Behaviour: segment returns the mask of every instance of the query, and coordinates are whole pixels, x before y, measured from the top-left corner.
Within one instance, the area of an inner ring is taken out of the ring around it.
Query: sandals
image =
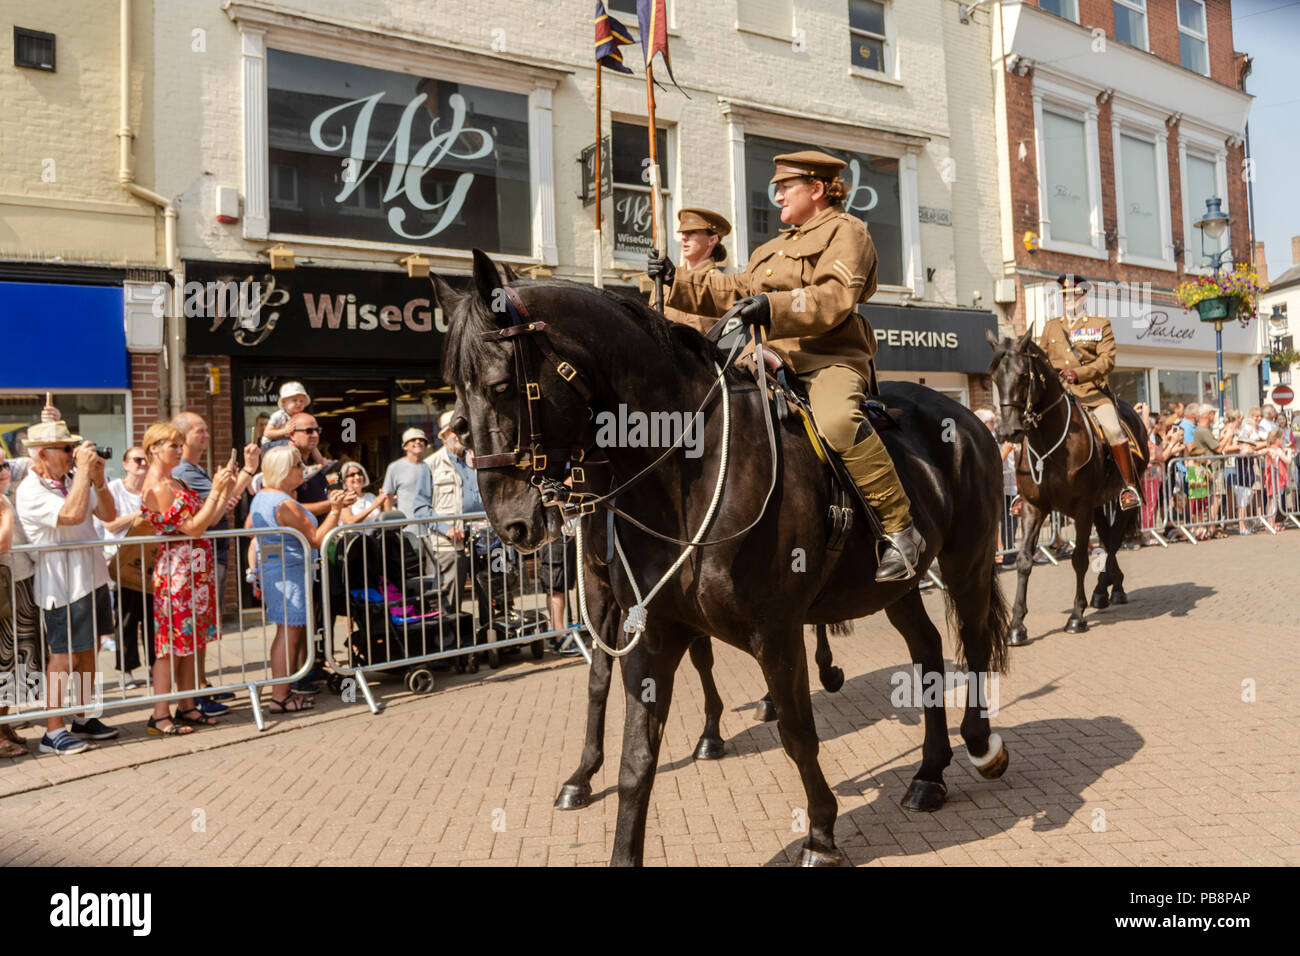
[[[194,728],[190,726],[184,726],[175,719],[169,716],[160,718],[151,716],[147,722],[147,731],[148,735],[162,736],[187,735],[194,732]],[[161,728],[158,724],[158,720],[167,721],[167,726]]]
[[[28,755],[29,751],[25,745],[6,738],[0,740],[0,757],[8,757],[15,758],[21,756]]]
[[[278,714],[302,712],[313,708],[314,704],[311,700],[298,693],[292,693],[283,700],[278,700],[271,696],[268,705],[271,713]]]
[[[197,707],[193,707],[187,710],[182,711],[178,709],[175,716],[175,721],[194,727],[213,726],[221,723],[217,718],[206,715]]]

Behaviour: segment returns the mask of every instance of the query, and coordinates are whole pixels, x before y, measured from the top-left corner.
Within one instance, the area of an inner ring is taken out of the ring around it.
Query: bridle
[[[1001,401],[1000,407],[1018,410],[1024,433],[1023,446],[1027,460],[1030,476],[1036,484],[1041,485],[1046,462],[1066,441],[1071,425],[1073,400],[1068,389],[1063,387],[1060,396],[1037,412],[1033,407],[1036,397],[1046,388],[1047,378],[1033,353],[1012,349],[1008,354],[1027,360],[1029,368],[1025,376],[1029,379],[1028,393],[1024,403]],[[1039,454],[1030,443],[1030,432],[1035,430],[1049,412],[1064,400],[1068,414],[1060,437],[1047,452]]]

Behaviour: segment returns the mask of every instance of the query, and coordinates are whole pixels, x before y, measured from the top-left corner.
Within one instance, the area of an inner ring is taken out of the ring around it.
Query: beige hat
[[[304,408],[310,405],[310,396],[302,383],[297,381],[290,381],[285,383],[280,387],[278,405],[283,408],[285,400],[294,396],[301,396],[306,397],[308,401]]]
[[[53,422],[44,422],[30,426],[24,442],[26,447],[42,447],[69,444],[79,444],[84,440],[82,436],[71,433],[65,421],[60,420]]]
[[[777,168],[769,183],[774,184],[783,180],[793,178],[808,177],[816,179],[834,180],[847,164],[844,160],[817,150],[806,150],[777,156],[772,160]]]
[[[411,441],[417,439],[422,440],[428,443],[428,438],[424,431],[418,428],[408,428],[403,432],[401,443],[403,447]]]
[[[731,225],[724,217],[713,211],[701,208],[688,208],[680,210],[678,214],[679,224],[677,229],[679,233],[696,230],[707,230],[715,233],[720,237],[726,237],[731,231]]]
[[[439,422],[438,436],[440,437],[446,432],[451,430],[452,422],[454,415],[454,410],[447,410],[440,415]]]

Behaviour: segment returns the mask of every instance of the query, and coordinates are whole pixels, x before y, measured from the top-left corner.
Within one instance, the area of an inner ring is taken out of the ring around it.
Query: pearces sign
[[[1213,323],[1202,323],[1196,313],[1187,311],[1176,305],[1148,307],[1135,315],[1111,317],[1112,328],[1117,344],[1153,348],[1191,350],[1213,353],[1216,347],[1216,337]],[[1254,354],[1259,352],[1257,324],[1253,322],[1245,324],[1236,320],[1223,323],[1223,350],[1228,353]]]
[[[197,355],[236,355],[254,357],[424,361],[436,363],[447,326],[444,314],[432,304],[429,279],[412,279],[401,273],[308,268],[276,273],[217,263],[188,263],[186,277],[216,292],[204,299],[208,306],[200,313],[187,311],[187,351]],[[220,293],[231,286],[258,288],[259,295],[249,302]]]
[[[268,114],[271,230],[275,233],[346,238],[458,248],[477,246],[498,252],[527,254],[531,250],[528,99],[522,95],[325,60],[268,49]]]

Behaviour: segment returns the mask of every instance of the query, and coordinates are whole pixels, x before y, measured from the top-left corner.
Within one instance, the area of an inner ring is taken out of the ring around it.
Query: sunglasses
[[[11,467],[10,463],[6,461],[7,462],[0,462],[0,471],[10,471]]]
[[[75,450],[76,446],[70,444],[63,446],[54,446],[55,450],[61,451],[67,454],[73,454]]]
[[[143,457],[132,457],[127,460],[133,464],[139,465],[143,464],[147,464],[147,459]]]
[[[309,428],[300,428],[292,430],[296,433],[300,432],[310,434],[318,434],[322,430],[318,427],[311,427]]]

